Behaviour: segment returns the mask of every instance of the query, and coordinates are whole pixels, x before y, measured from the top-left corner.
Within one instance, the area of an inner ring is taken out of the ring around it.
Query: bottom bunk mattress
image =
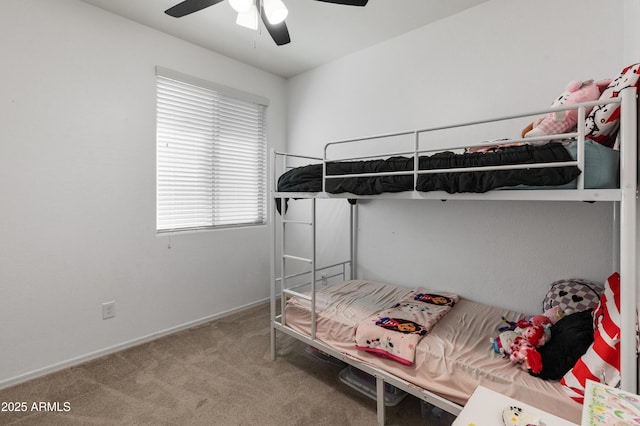
[[[490,339],[496,335],[503,316],[513,322],[523,316],[519,313],[478,303],[461,298],[450,311],[439,320],[416,346],[414,363],[410,366],[357,349],[354,342],[354,333],[357,325],[376,312],[387,309],[403,300],[412,293],[414,289],[367,281],[355,280],[318,290],[316,294],[317,339],[351,358],[378,368],[463,406],[479,384],[579,424],[582,406],[569,398],[559,383],[534,377],[491,350]],[[286,325],[303,334],[311,335],[310,305],[308,301],[294,297],[288,301],[285,313]]]

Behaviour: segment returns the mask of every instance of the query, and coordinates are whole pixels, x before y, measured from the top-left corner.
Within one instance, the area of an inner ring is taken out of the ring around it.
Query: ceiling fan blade
[[[291,41],[289,33],[285,22],[284,21],[278,24],[271,24],[268,20],[264,8],[261,4],[260,9],[261,18],[267,30],[276,44],[279,46],[287,44]]]
[[[337,4],[355,6],[365,6],[368,2],[368,0],[316,0],[319,1]]]
[[[221,2],[222,0],[185,0],[166,10],[165,13],[173,17],[179,18],[198,11]]]

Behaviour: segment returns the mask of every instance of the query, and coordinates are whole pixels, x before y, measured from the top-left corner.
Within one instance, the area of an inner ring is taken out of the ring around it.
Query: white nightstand
[[[452,426],[503,426],[502,415],[504,409],[509,406],[517,406],[540,417],[544,425],[549,426],[579,426],[573,423],[528,405],[484,387],[478,386],[457,418],[454,422]]]

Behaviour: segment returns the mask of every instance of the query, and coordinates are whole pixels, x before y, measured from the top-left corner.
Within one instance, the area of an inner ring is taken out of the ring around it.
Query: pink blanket
[[[445,292],[430,292],[421,289],[417,289],[391,308],[378,312],[362,321],[357,327],[355,333],[355,343],[357,349],[371,352],[383,357],[389,358],[406,365],[413,365],[415,357],[415,348],[420,341],[431,329],[453,306],[459,299],[458,295]]]

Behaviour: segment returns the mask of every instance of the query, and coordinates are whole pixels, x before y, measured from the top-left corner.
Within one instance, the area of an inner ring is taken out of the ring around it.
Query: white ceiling
[[[479,4],[488,0],[372,0],[364,7],[346,6],[311,0],[283,0],[289,9],[289,15],[286,21],[292,42],[283,46],[276,46],[264,28],[254,31],[235,25],[235,13],[226,1],[181,18],[173,18],[163,12],[182,0],[82,0],[88,3],[145,25],[286,78],[394,37]]]

